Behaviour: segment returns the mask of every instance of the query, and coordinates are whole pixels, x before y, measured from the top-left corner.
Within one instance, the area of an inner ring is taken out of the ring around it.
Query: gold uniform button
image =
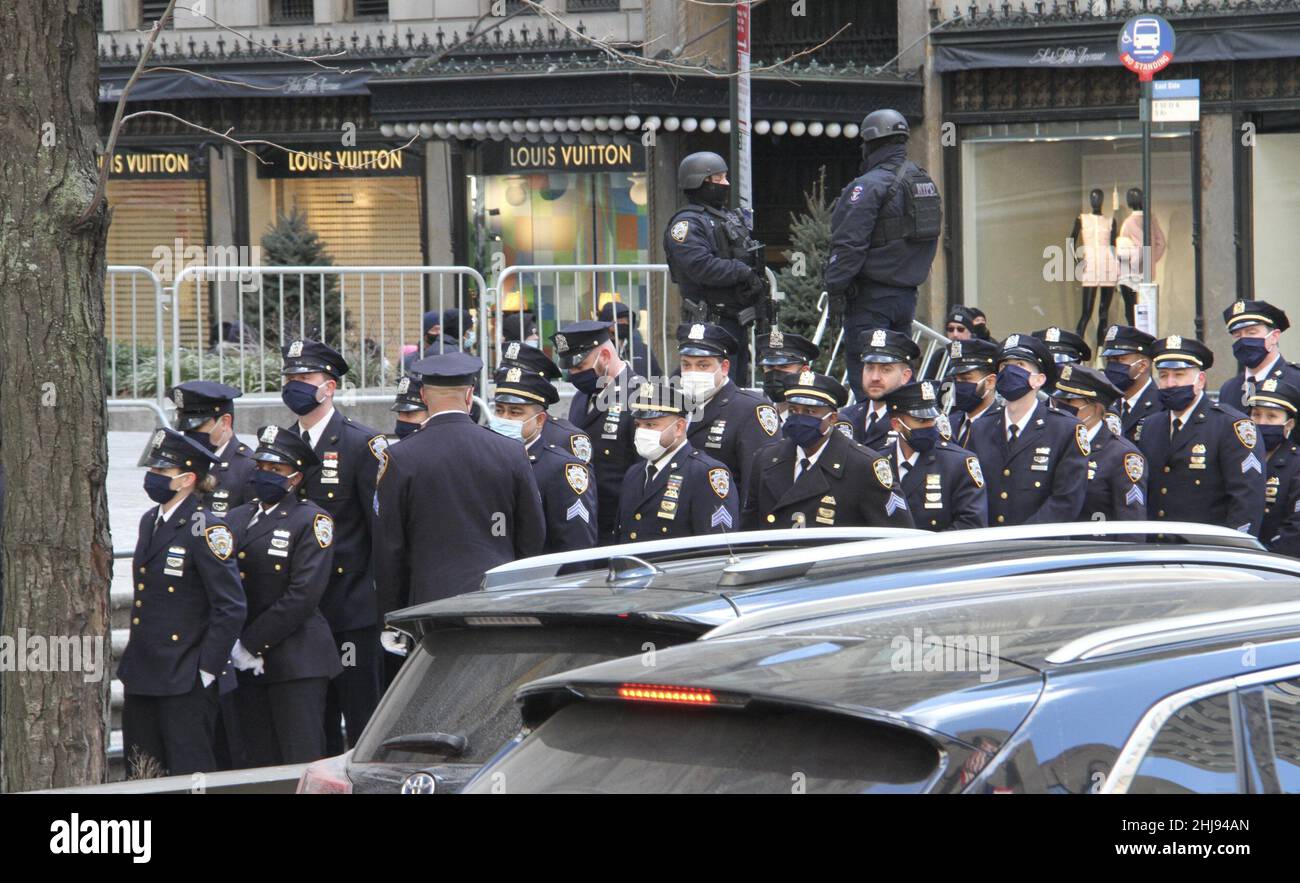
[[[1167,494],[1167,488],[1163,487],[1159,490],[1162,495]]]
[[[274,568],[277,572],[281,570],[281,566],[280,564],[276,564],[275,563]]]
[[[135,605],[137,608],[142,607],[142,600],[135,600]]]
[[[1008,469],[1004,469],[1003,472],[1004,477],[1008,477],[1011,475],[1011,471]]]
[[[1005,519],[1006,518],[1002,515],[998,515],[997,518],[997,522],[1000,523],[1004,523]]]
[[[174,593],[174,587],[170,586],[169,586],[167,590],[170,593]]]
[[[1198,479],[1197,478],[1194,482],[1195,485],[1199,486],[1201,483],[1202,482]]]
[[[609,455],[611,453],[610,449],[604,449],[604,453],[605,455]]]
[[[172,634],[171,639],[173,642],[177,642],[179,640],[179,636],[177,634]]]
[[[1008,492],[1004,491],[1000,493],[1000,498],[1004,500],[1008,499]]]
[[[639,512],[634,515],[634,520],[641,520],[642,516]]]
[[[334,493],[331,491],[327,493],[327,497],[331,499],[334,497]]]
[[[937,520],[933,519],[930,522],[932,526],[937,526]]]
[[[637,536],[636,532],[631,532],[629,535],[630,539],[634,540],[638,537]]]
[[[774,523],[776,519],[774,514],[769,514],[766,518],[768,523]]]
[[[144,573],[146,573],[146,567],[143,566],[139,568],[139,572],[143,574]]]
[[[241,570],[240,575],[241,579],[245,579],[246,577],[246,573],[242,571]]]
[[[242,551],[238,553],[238,559],[242,559],[246,558],[246,553]]]
[[[139,625],[141,620],[137,617],[136,617],[132,619],[132,624],[135,625]]]
[[[1170,473],[1172,467],[1166,466],[1162,469],[1164,473]]]
[[[1041,487],[1041,483],[1040,481],[1036,481],[1035,480],[1034,485],[1037,489]]]
[[[1159,510],[1158,513],[1158,517],[1164,517],[1165,515],[1165,511],[1163,510]]]
[[[662,528],[662,532],[666,534],[668,532],[668,528],[666,526]]]
[[[145,583],[141,582],[137,584],[137,589],[142,591],[145,587]]]
[[[337,572],[341,575],[344,571],[342,567],[338,567],[340,568],[337,568]]]

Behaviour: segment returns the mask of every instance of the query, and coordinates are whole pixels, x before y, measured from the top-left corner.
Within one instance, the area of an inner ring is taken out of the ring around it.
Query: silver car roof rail
[[[562,570],[587,571],[609,570],[615,559],[633,557],[652,565],[657,560],[682,557],[694,553],[700,556],[777,544],[796,545],[822,548],[825,543],[852,541],[878,541],[928,533],[917,529],[877,527],[823,527],[817,528],[750,531],[628,543],[535,556],[500,565],[485,572],[481,588],[487,590],[516,584],[522,581],[557,577]]]
[[[1180,542],[1224,548],[1263,550],[1263,546],[1252,535],[1220,526],[1195,523],[1153,521],[1129,521],[1125,522],[1073,522],[970,529],[876,541],[871,543],[849,543],[826,549],[799,549],[775,552],[725,567],[717,583],[721,587],[738,587],[803,576],[819,564],[842,564],[858,560],[868,563],[875,559],[884,561],[901,552],[943,549],[959,550],[968,546],[1048,539],[1101,539],[1134,535],[1144,535],[1146,542]]]
[[[1111,656],[1133,651],[1158,648],[1200,639],[1233,635],[1255,627],[1275,627],[1300,626],[1300,602],[1283,602],[1151,620],[1102,630],[1071,641],[1043,658],[1049,663],[1061,664]]]

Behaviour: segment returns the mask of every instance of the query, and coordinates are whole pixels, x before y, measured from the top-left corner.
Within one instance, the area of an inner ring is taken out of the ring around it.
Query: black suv
[[[534,681],[518,693],[525,729],[467,785],[470,793],[588,792],[1153,793],[1300,793],[1300,562],[1259,552],[1206,545],[1204,536],[1195,548],[1077,543],[1073,566],[994,574],[949,547],[945,569],[966,575],[867,596],[850,592],[735,620],[697,641],[657,653],[652,666],[634,656]],[[834,574],[845,584],[881,550],[857,555],[849,545],[812,557],[784,552],[726,567],[719,579],[743,584],[769,572],[796,581]],[[1005,559],[1023,558],[1017,544],[998,541]],[[959,534],[933,538],[939,547]]]

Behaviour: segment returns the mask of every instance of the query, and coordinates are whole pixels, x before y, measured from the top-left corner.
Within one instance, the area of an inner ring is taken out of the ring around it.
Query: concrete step
[[[110,627],[115,630],[124,630],[129,629],[130,615],[132,600],[132,591],[127,587],[119,588],[115,586],[110,591]]]

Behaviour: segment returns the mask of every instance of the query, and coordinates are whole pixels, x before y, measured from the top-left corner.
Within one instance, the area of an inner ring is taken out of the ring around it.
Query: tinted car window
[[[1229,694],[1220,694],[1184,706],[1166,722],[1150,747],[1139,769],[1130,793],[1235,793],[1240,792],[1237,737]]]
[[[1263,690],[1267,709],[1273,750],[1274,766],[1279,786],[1284,793],[1300,793],[1300,680],[1290,680],[1267,685]]]
[[[352,755],[355,762],[395,762],[441,760],[462,763],[482,763],[516,733],[522,724],[512,696],[518,687],[534,679],[607,660],[641,653],[646,642],[660,649],[685,640],[685,635],[667,635],[634,629],[517,627],[448,629],[431,632],[423,638],[384,697]],[[439,757],[438,752],[413,752],[383,748],[383,742],[394,737],[433,731],[462,736],[469,741],[464,753]]]
[[[468,790],[503,790],[507,793],[553,792],[630,793],[825,793],[870,791],[912,793],[923,790],[940,763],[939,751],[929,740],[900,728],[838,715],[780,708],[765,710],[708,709],[615,702],[578,702],[562,708]]]

